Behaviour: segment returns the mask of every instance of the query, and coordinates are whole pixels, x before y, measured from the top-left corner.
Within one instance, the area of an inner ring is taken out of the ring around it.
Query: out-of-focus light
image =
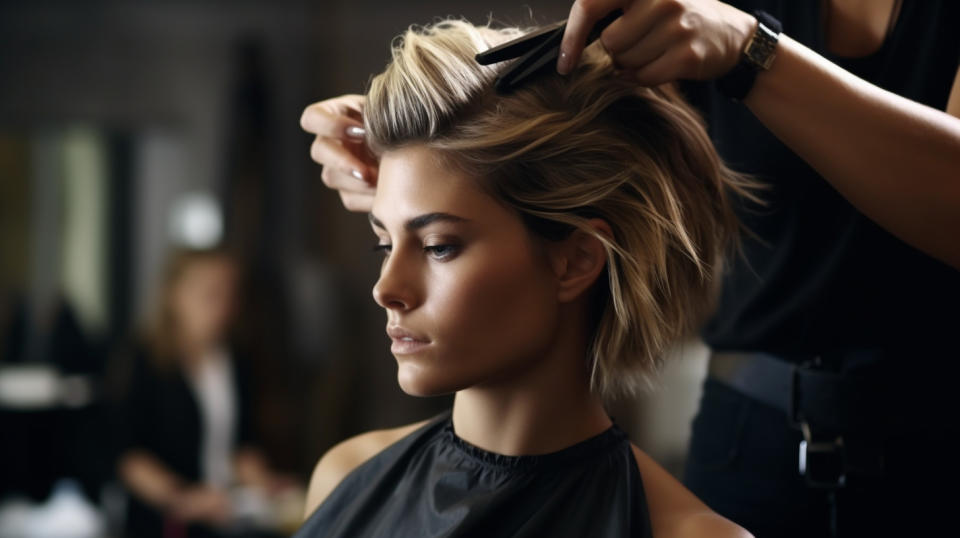
[[[20,409],[41,409],[51,407],[58,403],[60,394],[59,387],[59,377],[57,371],[48,365],[34,364],[32,365],[13,365],[0,368],[0,407]]]
[[[177,245],[199,249],[212,247],[218,244],[222,238],[223,228],[222,212],[218,203],[211,195],[200,193],[194,193],[182,197],[172,207],[170,226],[171,239]]]
[[[79,484],[69,479],[61,479],[56,483],[49,499],[43,504],[35,504],[25,500],[6,500],[0,503],[0,536],[23,538],[95,538],[105,536],[106,524],[103,514],[85,498]]]
[[[13,365],[0,366],[0,408],[24,410],[37,410],[48,409],[60,406],[79,408],[90,404],[93,396],[93,388],[89,376],[77,375],[64,376],[52,366],[45,364],[17,364]],[[7,536],[0,532],[0,537]]]

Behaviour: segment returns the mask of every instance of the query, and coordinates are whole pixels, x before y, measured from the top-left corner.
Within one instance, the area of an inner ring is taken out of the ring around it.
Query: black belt
[[[837,373],[810,368],[764,353],[713,353],[709,363],[709,374],[716,379],[757,401],[781,411],[794,423],[799,423],[803,419],[817,423],[819,427],[836,431],[846,430],[837,411],[839,406],[836,400],[841,392],[842,376]]]
[[[944,412],[955,407],[956,379],[937,371],[923,371],[907,357],[874,359],[879,356],[868,357],[853,367],[837,365],[832,359],[828,364],[815,357],[798,361],[763,353],[716,352],[712,354],[709,365],[709,375],[749,397],[781,411],[795,424],[806,422],[821,430],[836,432],[874,434],[879,432],[884,436],[908,434],[940,427],[944,420],[953,420]],[[948,361],[952,359],[945,357],[938,360]]]
[[[890,395],[886,393],[886,381],[866,370],[867,374],[857,375],[827,369],[814,358],[802,365],[763,353],[715,353],[710,357],[709,376],[753,399],[783,412],[791,424],[802,432],[803,440],[800,444],[800,471],[811,485],[821,487],[838,487],[844,485],[848,476],[877,477],[883,473],[883,438],[892,432],[902,430],[906,423],[900,413],[890,413]]]

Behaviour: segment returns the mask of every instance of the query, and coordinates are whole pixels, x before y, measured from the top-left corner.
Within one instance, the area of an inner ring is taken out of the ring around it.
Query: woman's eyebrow
[[[469,219],[447,213],[439,212],[434,212],[421,215],[410,219],[404,224],[404,228],[408,231],[415,231],[436,222],[452,222],[456,223],[469,222]],[[372,212],[367,215],[371,224],[376,227],[385,230],[386,228],[383,224]]]

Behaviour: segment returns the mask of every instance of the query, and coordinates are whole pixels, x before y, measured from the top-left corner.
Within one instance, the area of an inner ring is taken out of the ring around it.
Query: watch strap
[[[753,13],[758,22],[756,30],[741,55],[740,60],[734,68],[716,81],[717,88],[722,94],[731,99],[739,101],[746,97],[752,88],[759,70],[768,70],[775,56],[775,51],[782,28],[781,23],[771,15],[761,10],[757,10]]]

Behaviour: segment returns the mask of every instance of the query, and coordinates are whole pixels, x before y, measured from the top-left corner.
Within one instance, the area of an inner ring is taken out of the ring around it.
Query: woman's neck
[[[501,393],[493,390],[469,389],[456,394],[453,412],[454,430],[460,438],[484,450],[511,456],[545,454],[555,452],[596,435],[610,427],[611,422],[599,400],[594,397],[573,397],[560,391],[552,391],[546,395]]]
[[[453,427],[458,436],[479,448],[504,455],[534,455],[555,452],[600,433],[612,425],[599,397],[591,392],[582,352],[587,348],[585,335],[578,331],[565,330],[561,327],[550,350],[530,368],[504,382],[473,387],[457,392],[453,408]]]
[[[189,367],[195,366],[202,362],[218,345],[216,340],[196,338],[192,339],[184,337],[180,339],[180,347],[182,358]]]

